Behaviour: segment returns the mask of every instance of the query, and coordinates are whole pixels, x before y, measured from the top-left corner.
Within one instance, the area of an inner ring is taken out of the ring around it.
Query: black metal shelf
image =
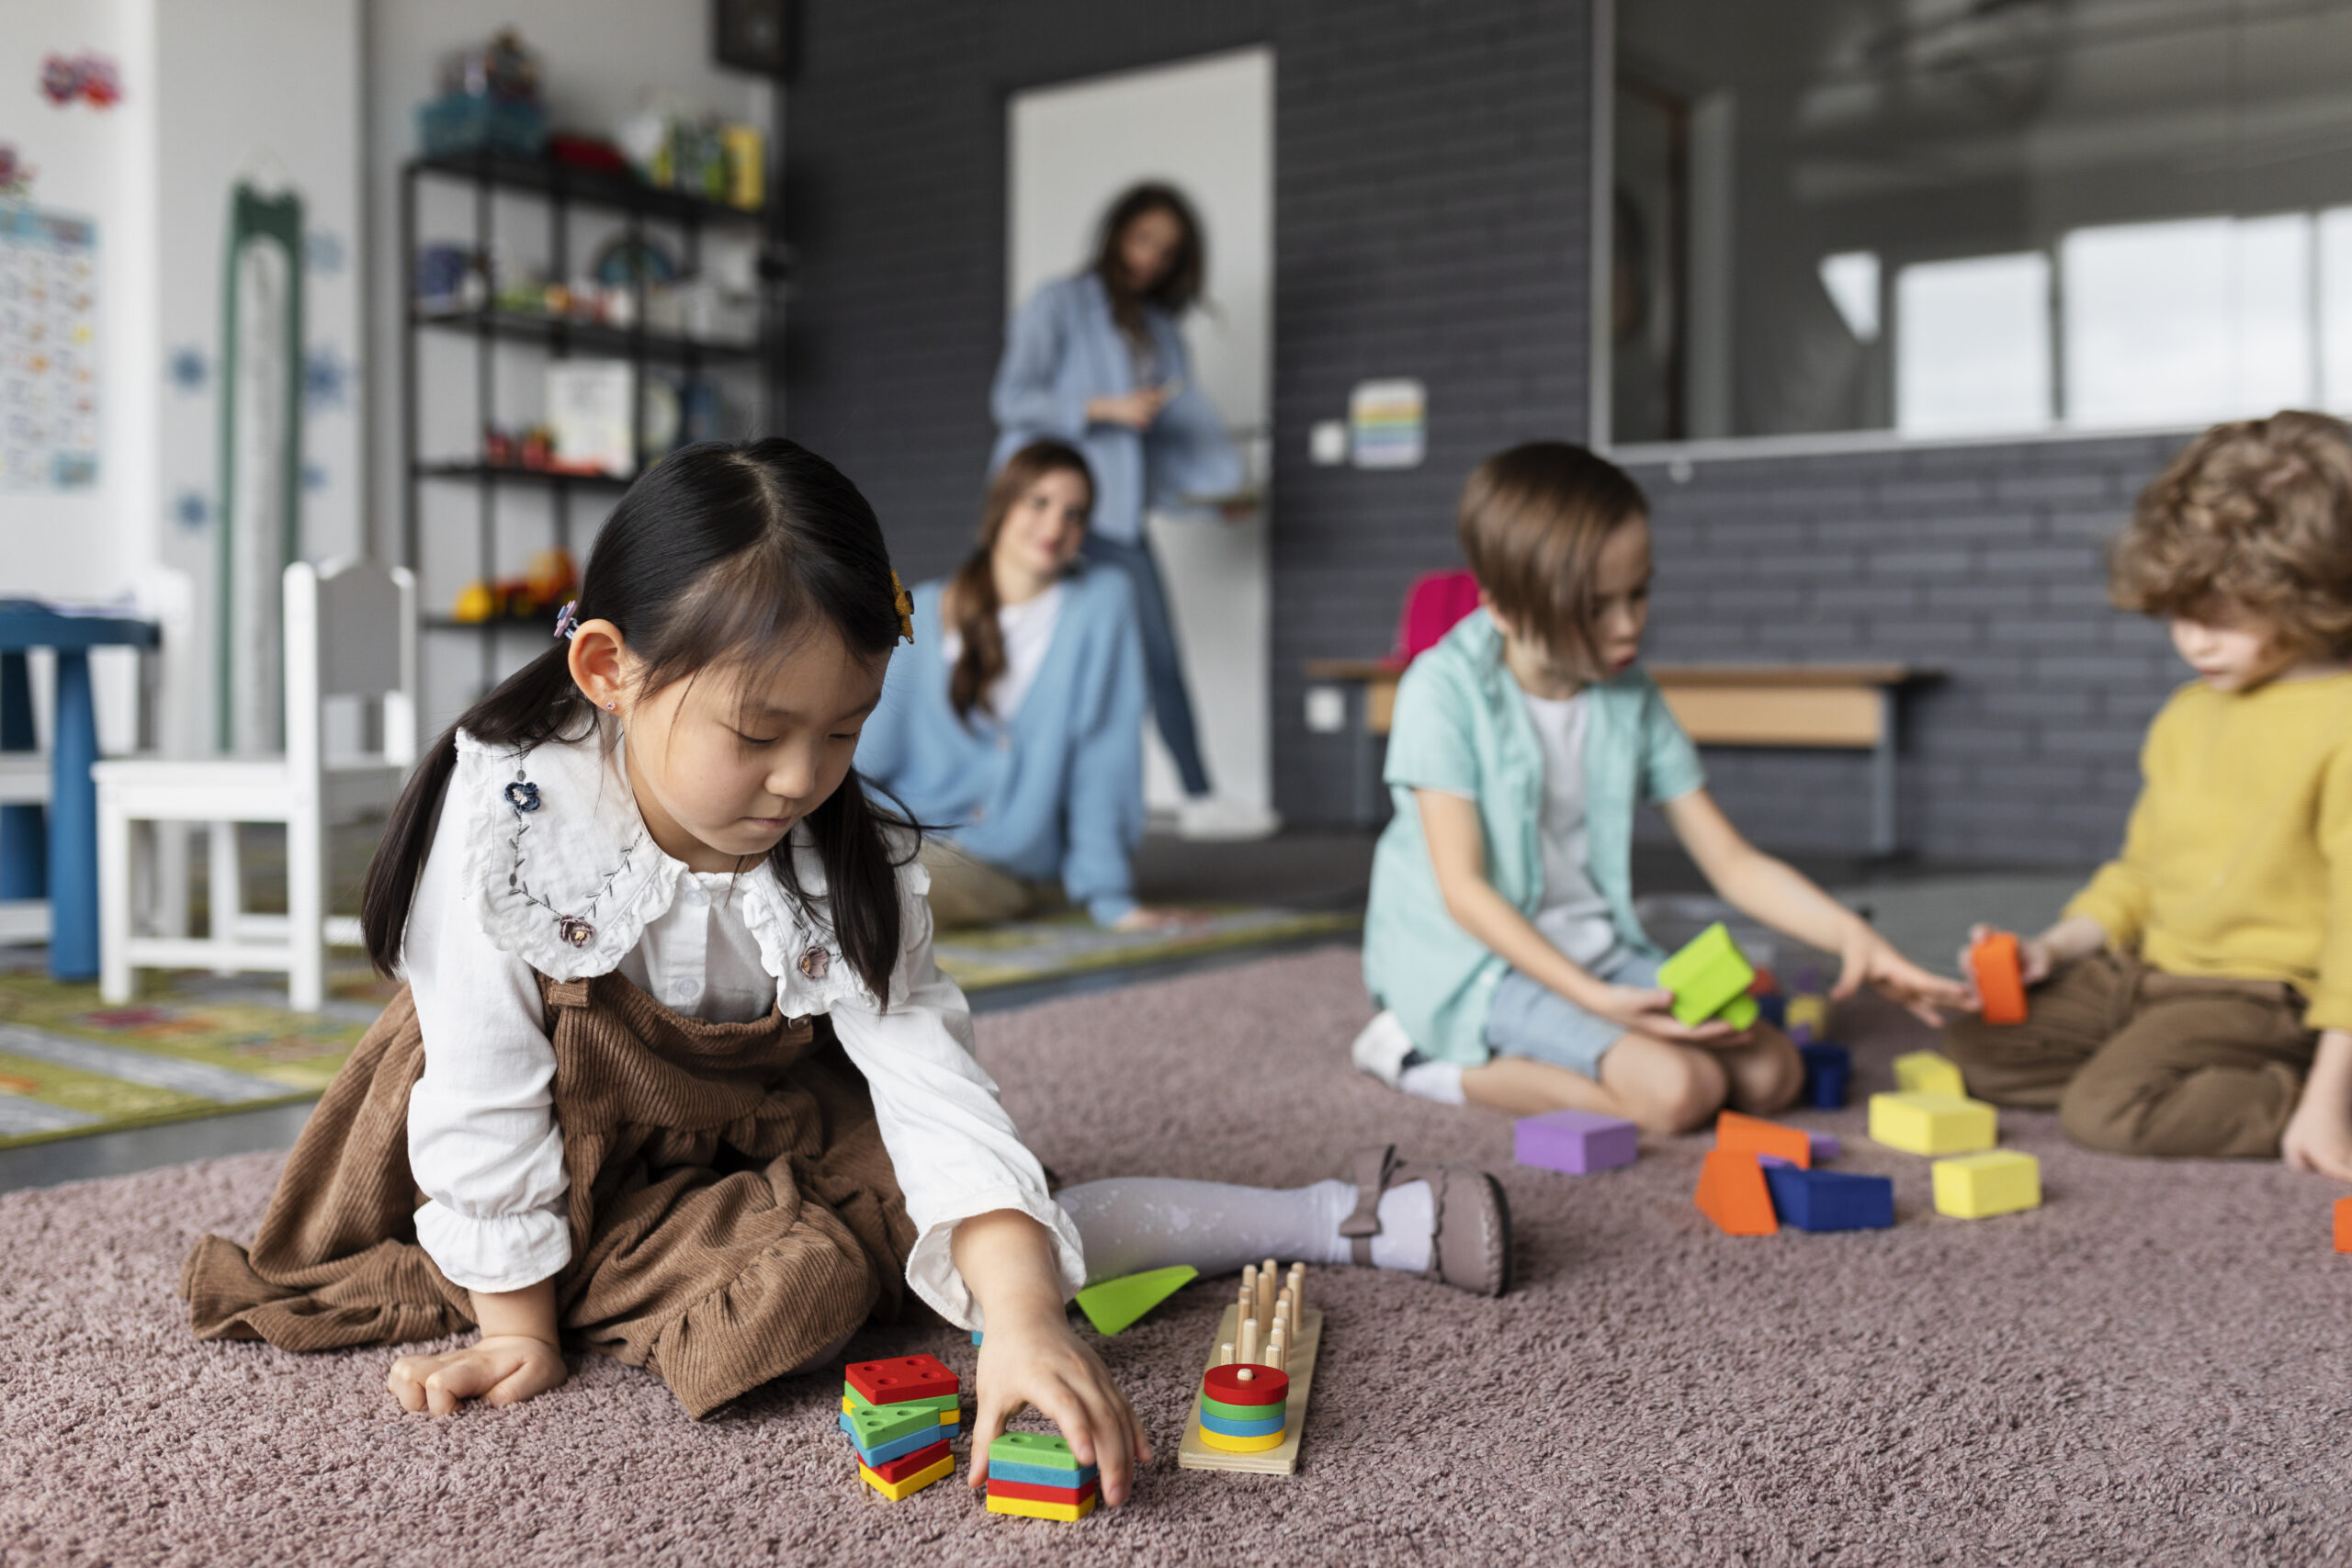
[[[745,362],[763,358],[766,346],[757,342],[737,343],[637,332],[603,323],[578,321],[557,316],[486,310],[413,310],[409,321],[415,327],[491,336],[504,341],[537,343],[551,347],[626,356],[634,355],[668,364]]]
[[[659,189],[628,176],[601,174],[545,160],[525,159],[485,152],[440,155],[415,159],[411,166],[419,172],[476,182],[495,187],[542,194],[587,205],[680,221],[760,227],[767,222],[765,209],[747,209],[682,192]]]
[[[471,634],[514,632],[529,632],[542,637],[552,638],[552,615],[531,618],[503,617],[481,621],[469,621],[447,615],[427,615],[419,618],[425,630],[460,632]]]
[[[410,473],[419,479],[467,482],[511,482],[622,491],[634,482],[635,476],[569,471],[478,462],[451,460],[413,463]]]

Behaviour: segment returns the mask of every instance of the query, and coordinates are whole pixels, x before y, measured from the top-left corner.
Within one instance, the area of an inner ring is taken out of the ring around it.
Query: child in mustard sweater
[[[2119,857],[2103,867],[2045,932],[2018,943],[2024,979],[2032,989],[2028,1021],[2007,1028],[1963,1017],[1944,1036],[1973,1094],[2002,1103],[2057,1108],[2069,1136],[2094,1149],[2158,1156],[2270,1157],[2352,1182],[2352,432],[2331,417],[2294,412],[2217,426],[2194,441],[2143,494],[2132,522],[2110,549],[2110,592],[2118,606],[2163,617],[2197,679],[2178,688],[2152,723],[2143,750],[2143,784]]]

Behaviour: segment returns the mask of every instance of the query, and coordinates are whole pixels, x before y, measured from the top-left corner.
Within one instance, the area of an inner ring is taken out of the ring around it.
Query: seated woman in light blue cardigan
[[[1138,905],[1130,863],[1144,829],[1140,732],[1146,706],[1142,656],[1125,574],[1079,562],[1094,491],[1085,458],[1066,444],[1041,440],[1012,455],[990,483],[977,549],[953,578],[912,589],[914,645],[892,659],[881,701],[864,728],[854,762],[861,774],[897,798],[927,829],[921,857],[931,874],[933,918],[941,928],[1005,921],[1058,908],[1065,897],[1107,928],[1139,929],[1190,918]]]

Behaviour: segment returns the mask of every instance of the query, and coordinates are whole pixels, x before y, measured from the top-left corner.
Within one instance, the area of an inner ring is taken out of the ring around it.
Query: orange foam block
[[[1996,931],[1972,946],[1968,958],[1981,1000],[1981,1016],[1985,1024],[2014,1025],[2025,1022],[2028,1015],[2017,937],[2013,933]]]
[[[1801,1168],[1810,1168],[1813,1156],[1812,1138],[1804,1131],[1726,1110],[1719,1114],[1716,1129],[1716,1149],[1775,1156]]]
[[[1706,1154],[1695,1199],[1697,1206],[1724,1233],[1736,1235],[1774,1235],[1779,1227],[1762,1167],[1752,1150],[1718,1148]]]
[[[2337,1199],[2334,1210],[2334,1239],[2335,1250],[2340,1253],[2352,1253],[2352,1195]]]

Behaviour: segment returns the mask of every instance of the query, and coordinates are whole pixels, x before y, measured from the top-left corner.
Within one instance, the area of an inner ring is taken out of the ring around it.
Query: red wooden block
[[[1779,1227],[1762,1168],[1753,1151],[1719,1148],[1707,1153],[1695,1198],[1696,1205],[1725,1233],[1736,1235],[1774,1235]]]
[[[2334,1237],[2335,1250],[2340,1253],[2352,1253],[2352,1195],[2337,1199],[2334,1211]]]
[[[1208,1368],[1203,1386],[1209,1396],[1227,1404],[1250,1405],[1272,1405],[1283,1404],[1287,1398],[1288,1380],[1284,1372],[1262,1366],[1252,1366],[1253,1380],[1246,1382],[1238,1379],[1239,1365]]]
[[[849,1364],[845,1373],[847,1381],[872,1404],[882,1404],[944,1396],[960,1392],[956,1374],[928,1354]]]
[[[951,1453],[949,1442],[944,1439],[886,1463],[866,1466],[887,1483],[895,1483],[930,1466]]]
[[[2025,1023],[2028,1014],[2017,939],[2013,933],[2000,931],[1990,934],[1970,948],[1970,964],[1980,998],[1982,1021],[1992,1025],[2013,1025]]]
[[[1809,1168],[1812,1161],[1812,1140],[1804,1131],[1725,1110],[1718,1115],[1716,1149],[1773,1155],[1801,1168]]]
[[[1780,994],[1781,986],[1776,975],[1770,967],[1758,966],[1747,990],[1749,996],[1760,998]]]
[[[1061,1488],[1000,1480],[991,1475],[986,1483],[989,1495],[1035,1502],[1077,1505],[1098,1494],[1099,1484],[1095,1478],[1090,1478],[1080,1486],[1073,1488]]]

